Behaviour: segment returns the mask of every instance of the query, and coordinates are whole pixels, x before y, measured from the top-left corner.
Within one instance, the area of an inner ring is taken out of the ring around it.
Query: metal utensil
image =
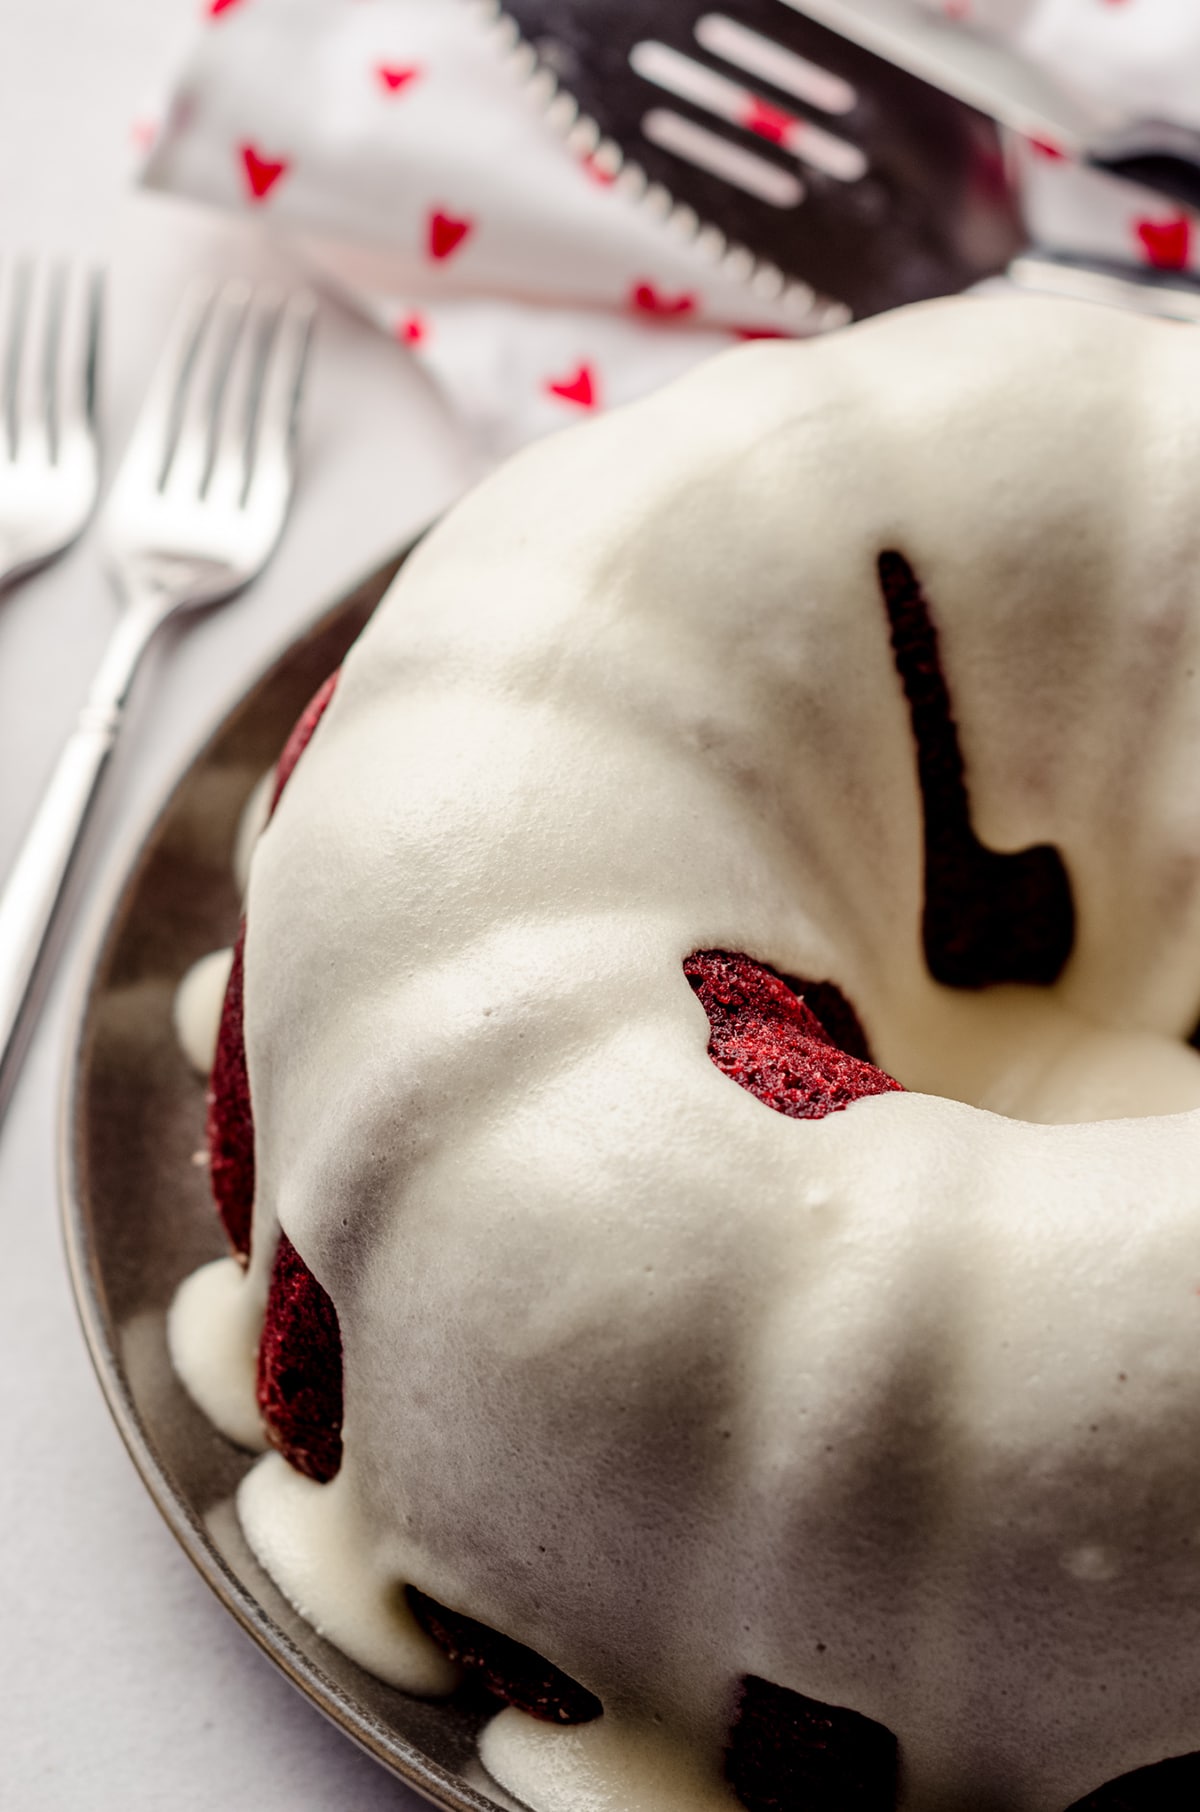
[[[671,220],[672,230],[699,238],[761,299],[779,303],[807,331],[925,297],[958,291],[1005,268],[1026,240],[993,121],[950,95],[778,0],[666,0],[650,9],[640,0],[495,0],[516,68],[544,98],[549,117],[620,189]]]
[[[1066,90],[999,41],[985,39],[905,0],[782,0],[783,4],[826,26],[1025,136],[1048,141],[1064,153],[1109,174],[1142,184],[1186,205],[1200,208],[1200,133],[1175,122],[1135,118]]]
[[[0,900],[0,1111],[6,1103],[21,1056],[17,1044],[38,963],[95,790],[120,729],[137,666],[159,627],[186,609],[224,601],[259,573],[279,539],[293,488],[295,427],[314,309],[311,297],[301,294],[284,301],[251,293],[244,283],[193,294],[173,328],[102,519],[105,563],[121,604],[120,615],[75,730],[65,746]]]
[[[0,270],[0,587],[57,555],[78,536],[94,506],[100,477],[96,425],[96,377],[101,328],[102,278],[96,271],[9,261]]]
[[[1049,141],[1117,174],[1150,183],[1173,195],[1200,186],[1200,135],[1124,120],[1061,95],[1052,82],[1002,49],[897,0],[664,0],[650,12],[640,0],[477,0],[508,44],[513,63],[572,145],[630,196],[706,247],[758,296],[783,305],[801,331],[816,331],[917,299],[960,291],[1007,272],[1020,287],[1057,289],[1192,318],[1188,278],[1056,257],[1052,248],[1031,249],[996,122]]]

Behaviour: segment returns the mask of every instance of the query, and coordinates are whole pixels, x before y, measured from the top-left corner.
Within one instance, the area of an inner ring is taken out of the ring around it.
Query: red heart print
[[[794,116],[756,96],[752,96],[739,122],[742,126],[770,143],[784,145],[797,122]]]
[[[208,15],[214,19],[224,12],[239,4],[239,0],[209,0]]]
[[[406,87],[421,74],[419,66],[404,66],[380,64],[376,69],[376,75],[385,89],[392,93],[396,93]]]
[[[598,397],[592,369],[583,362],[569,378],[548,381],[546,388],[549,393],[586,409],[592,409],[598,405]]]
[[[455,252],[471,232],[474,224],[470,219],[453,217],[440,211],[434,211],[429,218],[428,247],[430,256],[436,260],[443,260]]]
[[[286,159],[271,159],[263,157],[253,144],[247,143],[240,147],[242,165],[251,196],[256,201],[264,200],[277,182],[290,170],[290,162]]]
[[[393,330],[395,338],[403,343],[416,346],[424,342],[428,333],[428,325],[424,317],[418,313],[413,312],[399,318],[396,322]]]
[[[613,172],[601,166],[593,154],[585,157],[581,160],[581,166],[585,174],[593,181],[600,186],[605,187],[611,186],[615,180]]]
[[[1137,219],[1133,224],[1148,264],[1160,269],[1177,270],[1185,268],[1189,259],[1191,247],[1191,222],[1186,214],[1181,213],[1167,220]]]
[[[688,316],[695,311],[696,299],[691,293],[682,293],[669,298],[648,282],[642,282],[635,285],[632,292],[632,305],[640,311],[663,318]]]

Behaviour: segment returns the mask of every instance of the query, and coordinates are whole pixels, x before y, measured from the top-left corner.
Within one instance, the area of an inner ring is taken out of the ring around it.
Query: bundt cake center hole
[[[998,986],[979,993],[942,988],[924,990],[918,1004],[879,1016],[870,1043],[854,1006],[832,980],[789,976],[740,951],[696,950],[683,962],[684,974],[710,1020],[709,1059],[726,1076],[766,1106],[791,1118],[815,1119],[846,1109],[862,1097],[901,1090],[937,1096],[1031,1123],[1066,1124],[1190,1111],[1200,1106],[1200,1055],[1188,1045],[1156,1034],[1106,1026],[1071,1009],[1055,991],[1029,986]]]
[[[884,550],[876,563],[897,674],[909,708],[922,807],[925,887],[922,936],[928,972],[935,981],[951,988],[975,990],[1009,982],[1049,987],[1063,971],[1074,943],[1075,910],[1070,880],[1058,850],[1044,843],[1005,853],[985,847],[974,828],[968,776],[933,614],[912,564],[897,550]]]
[[[872,1018],[876,1060],[911,1091],[952,1099],[1011,1118],[1041,1124],[1072,1124],[1185,1112],[1200,1107],[1200,1055],[1182,1041],[1152,1032],[1104,1023],[1077,1010],[1055,990],[1009,984],[973,994],[947,989],[923,990],[920,1003]]]

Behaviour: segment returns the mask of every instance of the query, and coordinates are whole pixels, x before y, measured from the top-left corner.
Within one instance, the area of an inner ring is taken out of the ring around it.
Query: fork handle
[[[128,609],[120,619],[76,726],[62,750],[0,898],[0,1114],[7,1105],[23,1053],[20,1040],[35,974],[64,890],[71,863],[105,767],[120,730],[126,699],[139,661],[158,623],[150,614]]]

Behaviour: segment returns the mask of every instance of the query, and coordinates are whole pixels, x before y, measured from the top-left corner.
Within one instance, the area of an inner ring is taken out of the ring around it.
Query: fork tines
[[[96,408],[97,366],[101,331],[102,279],[99,273],[63,263],[49,265],[29,260],[0,260],[0,587],[28,573],[66,548],[80,533],[94,506],[99,478]]]
[[[8,259],[0,264],[0,460],[55,464],[95,436],[97,356],[101,330],[103,284],[100,272],[63,261],[54,263]]]
[[[231,280],[216,288],[207,285],[192,292],[175,323],[150,388],[128,457],[143,467],[143,476],[164,496],[234,507],[255,505],[269,494],[289,489],[292,442],[314,312],[312,297],[299,293],[285,299],[272,292],[256,292],[243,280]]]

